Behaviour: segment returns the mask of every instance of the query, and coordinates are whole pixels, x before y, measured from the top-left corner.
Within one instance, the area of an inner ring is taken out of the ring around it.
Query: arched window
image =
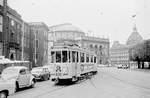
[[[91,43],[90,48],[93,48],[93,45]]]

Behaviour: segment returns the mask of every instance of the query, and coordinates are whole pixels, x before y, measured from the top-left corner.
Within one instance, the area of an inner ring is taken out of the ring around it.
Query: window
[[[0,32],[2,32],[2,27],[3,19],[1,15],[0,16]]]
[[[93,62],[93,55],[91,55],[91,62]]]
[[[79,62],[79,53],[77,51],[77,62]]]
[[[56,51],[56,63],[61,63],[61,51]]]
[[[89,62],[89,54],[86,54],[86,62]]]
[[[55,61],[55,52],[53,50],[51,53],[51,63],[54,63]]]
[[[36,55],[36,59],[38,59],[39,58],[39,54],[37,53]]]
[[[25,75],[26,74],[26,70],[25,69],[21,69],[19,73],[22,75]]]
[[[72,62],[75,62],[75,58],[76,52],[74,51],[72,51]]]
[[[96,63],[96,57],[94,55],[94,63]]]
[[[14,26],[15,25],[15,21],[13,20],[11,20],[11,26]]]
[[[80,62],[84,62],[84,53],[80,53]]]
[[[36,48],[40,47],[39,46],[39,40],[36,39]]]
[[[63,64],[65,61],[66,63],[68,59],[67,58],[67,51],[62,51],[62,58]]]
[[[69,56],[69,62],[71,62],[71,54],[70,50],[68,54]]]

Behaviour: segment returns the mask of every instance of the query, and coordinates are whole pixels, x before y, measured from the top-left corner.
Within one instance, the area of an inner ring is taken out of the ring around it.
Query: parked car
[[[8,67],[3,70],[0,78],[0,98],[2,97],[3,98],[3,97],[6,98],[6,96],[15,92],[19,90],[18,89],[25,87],[34,87],[36,82],[34,77],[29,71],[27,67],[21,66],[11,66],[13,67]]]
[[[43,81],[51,79],[50,78],[50,73],[48,69],[49,68],[41,67],[36,67],[34,68],[33,68],[31,72],[32,74],[33,75],[34,75],[36,80],[43,80]]]
[[[129,68],[129,66],[125,64],[123,65],[120,64],[120,66],[119,64],[117,68],[119,69],[120,68],[125,69]]]
[[[15,81],[11,79],[12,80],[8,81],[4,80],[0,75],[0,98],[7,98],[8,95],[9,97],[9,95],[14,93],[15,91]]]

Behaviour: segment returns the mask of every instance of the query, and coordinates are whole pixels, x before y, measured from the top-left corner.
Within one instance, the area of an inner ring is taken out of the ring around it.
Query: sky
[[[111,43],[112,44],[114,40],[115,41],[119,41],[120,43],[125,44],[129,36],[132,32],[132,27],[133,29],[134,24],[136,24],[137,29],[141,36],[145,39],[150,39],[150,0],[8,0],[8,5],[17,11],[22,17],[24,21],[29,22],[43,22],[50,26],[66,23],[71,23],[87,33],[88,35],[103,38],[109,38]]]

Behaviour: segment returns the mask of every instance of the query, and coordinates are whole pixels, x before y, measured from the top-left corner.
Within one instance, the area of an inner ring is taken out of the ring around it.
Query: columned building
[[[82,47],[90,50],[95,51],[95,53],[97,56],[97,63],[100,64],[108,64],[109,62],[109,39],[103,38],[93,37],[87,36],[85,36],[81,38],[82,39],[78,41],[80,42]]]
[[[98,64],[106,64],[108,63],[109,55],[109,39],[94,37],[86,36],[84,32],[82,30],[75,26],[69,23],[65,23],[65,24],[56,25],[56,26],[49,27],[49,57],[50,55],[50,50],[51,46],[52,46],[64,43],[69,43],[78,44],[80,47],[85,48],[90,50],[95,51],[96,54],[98,59]],[[50,57],[49,58],[50,60]]]
[[[129,36],[127,41],[126,44],[121,44],[117,41],[115,41],[110,49],[110,56],[111,64],[114,65],[122,64],[122,65],[124,64],[129,65],[133,65],[136,63],[131,61],[130,62],[129,55],[129,49],[133,47],[135,45],[142,42],[143,40],[143,39],[139,33],[138,34],[136,26],[134,26],[133,31],[130,36]]]

